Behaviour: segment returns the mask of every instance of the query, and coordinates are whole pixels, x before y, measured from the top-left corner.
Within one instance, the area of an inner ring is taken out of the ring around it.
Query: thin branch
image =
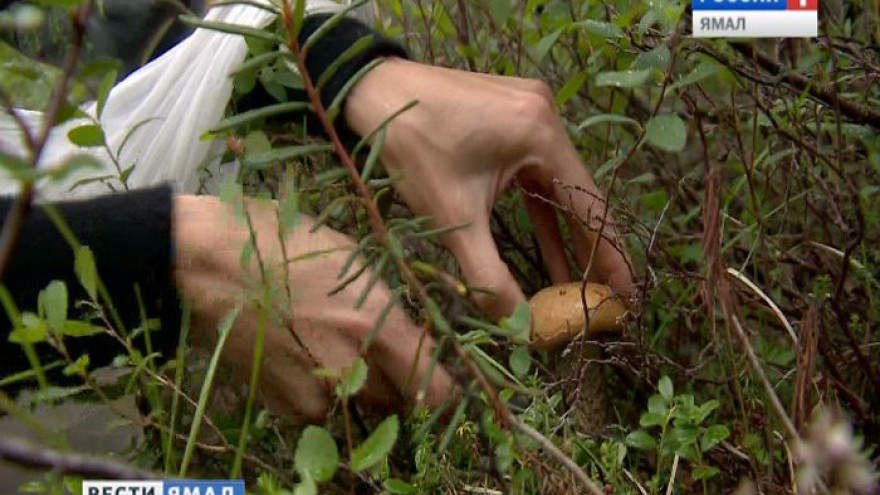
[[[31,166],[36,168],[54,125],[66,100],[68,84],[76,67],[85,36],[86,25],[91,12],[94,0],[89,0],[78,9],[72,20],[74,24],[70,50],[65,60],[61,76],[53,91],[42,130],[34,142],[31,150]],[[19,240],[21,228],[33,202],[35,192],[31,181],[22,182],[22,189],[7,214],[0,232],[0,282],[2,280]],[[24,129],[25,135],[29,137],[28,130]],[[29,145],[32,139],[28,138]]]
[[[798,73],[786,70],[783,66],[752,44],[744,43],[733,43],[729,45],[748,59],[756,61],[762,68],[800,92],[807,90],[813,98],[834,106],[839,106],[840,112],[848,118],[859,123],[864,123],[880,130],[880,112],[876,108],[856,103],[839,97],[837,91],[826,85],[821,84]]]
[[[63,474],[74,474],[89,478],[112,479],[162,479],[161,475],[123,463],[91,455],[67,453],[38,446],[30,442],[14,437],[0,438],[0,459],[19,465],[32,468],[47,469]]]

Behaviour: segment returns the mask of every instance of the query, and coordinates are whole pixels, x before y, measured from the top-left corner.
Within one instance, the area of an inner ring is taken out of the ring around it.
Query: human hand
[[[494,295],[477,295],[476,300],[487,313],[496,318],[509,315],[524,295],[499,254],[490,230],[491,211],[496,200],[515,178],[526,191],[525,202],[543,257],[554,284],[570,281],[570,271],[554,207],[560,207],[572,233],[577,261],[581,270],[586,269],[606,205],[556,114],[552,92],[540,81],[480,74],[418,64],[397,58],[389,58],[368,74],[354,89],[346,102],[345,117],[350,128],[362,136],[374,131],[385,119],[411,101],[419,103],[396,118],[389,124],[381,158],[390,174],[401,174],[395,185],[400,195],[417,215],[431,215],[438,226],[470,225],[447,234],[443,240],[457,259],[470,286],[488,288]],[[609,217],[586,279],[606,283],[621,294],[633,292],[632,276],[624,253],[615,245],[617,234]]]
[[[311,421],[321,421],[333,404],[332,383],[313,372],[320,367],[340,372],[362,355],[369,366],[367,383],[358,396],[359,404],[385,411],[399,408],[405,402],[412,405],[424,374],[428,372],[434,343],[430,335],[414,325],[399,306],[393,306],[380,331],[365,352],[361,348],[391,297],[390,291],[381,283],[374,286],[362,307],[355,310],[355,302],[366,286],[369,271],[338,293],[327,295],[338,282],[337,276],[355,243],[345,235],[322,226],[312,234],[313,221],[305,216],[284,242],[288,262],[286,275],[283,267],[285,256],[278,233],[277,206],[274,202],[253,200],[245,203],[256,235],[259,255],[271,278],[281,316],[280,322],[269,318],[265,336],[265,352],[260,375],[260,395],[273,412],[295,413]],[[243,296],[259,287],[260,274],[255,254],[251,270],[242,270],[241,249],[250,237],[249,230],[233,216],[232,207],[210,196],[177,196],[174,204],[175,279],[182,296],[192,303],[192,338],[198,345],[213,346],[217,337],[216,326]],[[222,358],[245,382],[250,373],[259,314],[251,304],[245,307],[228,337]],[[429,407],[438,406],[454,394],[453,380],[439,364],[434,370],[422,402]],[[289,284],[292,298],[288,299],[284,281]]]

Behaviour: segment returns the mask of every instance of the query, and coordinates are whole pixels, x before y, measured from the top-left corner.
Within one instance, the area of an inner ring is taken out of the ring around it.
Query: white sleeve
[[[136,165],[128,180],[129,187],[138,188],[169,182],[176,184],[178,192],[193,193],[199,188],[199,167],[212,160],[208,152],[219,144],[201,138],[222,119],[234,87],[230,75],[245,59],[247,48],[242,36],[198,28],[193,34],[161,56],[134,72],[112,89],[100,119],[109,149],[113,151],[121,168]],[[80,170],[63,181],[38,185],[39,197],[43,200],[93,196],[110,192],[107,184],[93,183],[68,191],[72,185],[84,178],[118,174],[115,163],[103,148],[79,148],[68,141],[67,134],[71,128],[89,123],[84,119],[66,123],[54,129],[38,164],[42,168],[59,166],[72,155],[90,153],[102,163],[102,170],[88,169]],[[211,8],[205,19],[262,29],[274,20],[274,13],[249,5],[240,4]],[[0,150],[21,155],[25,147],[17,126],[8,115],[0,114]],[[306,15],[338,12],[352,1],[308,0]],[[0,194],[14,194],[19,188],[17,182],[0,169]],[[22,112],[25,118],[35,131],[44,119],[39,112]],[[353,16],[368,22],[370,4],[352,11]],[[83,107],[88,114],[95,116],[96,110],[93,103]]]

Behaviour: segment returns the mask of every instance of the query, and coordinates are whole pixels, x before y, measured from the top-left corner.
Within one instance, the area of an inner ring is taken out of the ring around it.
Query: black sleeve
[[[150,333],[153,349],[168,357],[176,346],[179,334],[179,306],[172,280],[171,261],[173,193],[170,185],[103,196],[92,199],[54,203],[80,243],[89,246],[93,252],[98,271],[128,332],[141,325],[141,315],[135,285],[139,288],[148,319],[159,317],[162,327]],[[88,299],[74,271],[74,252],[39,205],[34,204],[21,229],[21,237],[2,282],[11,294],[19,310],[37,313],[38,294],[53,280],[65,281],[69,296],[69,319],[88,318],[88,311],[76,302]],[[109,364],[116,355],[124,354],[124,348],[108,335],[100,334],[84,338],[65,338],[65,344],[74,360],[87,352],[93,367]],[[29,364],[20,345],[9,341],[10,321],[4,310],[0,318],[0,371],[5,374],[29,369]],[[61,355],[47,345],[39,345],[38,350],[43,364],[60,359]],[[0,218],[4,218],[12,203],[12,198],[1,198],[0,203]],[[144,352],[146,343],[139,337],[134,344]],[[51,376],[56,380],[61,378],[59,372]]]
[[[331,104],[349,80],[362,68],[378,57],[393,56],[408,58],[406,51],[402,46],[355,19],[346,17],[326,33],[310,48],[306,58],[306,67],[313,82],[317,83],[323,73],[330,68],[334,61],[360,39],[366,36],[371,37],[372,41],[354,57],[341,65],[321,90],[321,99],[325,108]],[[261,84],[257,84],[253,90],[239,99],[237,105],[239,111],[255,109],[276,103],[275,99],[267,93]],[[320,14],[306,17],[298,39],[301,46],[320,27],[334,16],[328,14]],[[344,139],[350,139],[354,136],[341,119],[336,119],[336,127]],[[288,99],[292,101],[304,101],[308,99],[305,91],[288,90]],[[292,116],[283,116],[278,119],[290,119]],[[309,127],[321,129],[320,125]]]

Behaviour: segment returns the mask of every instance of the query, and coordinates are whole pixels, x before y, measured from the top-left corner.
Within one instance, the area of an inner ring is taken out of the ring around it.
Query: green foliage
[[[358,241],[335,291],[344,289],[372,269],[358,304],[381,279],[441,341],[430,365],[458,366],[465,398],[458,405],[412,417],[358,418],[358,429],[346,415],[344,424],[285,429],[283,422],[255,408],[253,386],[245,402],[229,414],[213,414],[208,402],[221,370],[217,360],[237,314],[220,323],[218,345],[198,377],[187,377],[192,355],[165,364],[127,348],[116,364],[128,370],[128,387],[141,388],[148,402],[150,418],[164,427],[148,440],[138,457],[146,465],[164,465],[165,472],[256,479],[257,494],[386,491],[387,493],[461,493],[475,487],[512,493],[576,492],[568,475],[530,438],[511,428],[495,409],[502,407],[561,448],[592,479],[617,493],[721,493],[733,490],[742,478],[754,479],[764,493],[792,491],[788,472],[793,448],[755,370],[743,359],[743,344],[731,333],[731,314],[745,326],[762,371],[789,414],[801,426],[817,403],[835,403],[845,408],[868,445],[877,443],[877,290],[880,289],[880,141],[875,126],[846,113],[826,96],[872,109],[880,104],[875,78],[878,18],[863,3],[843,0],[841,13],[823,19],[823,39],[734,43],[727,40],[699,40],[688,37],[686,1],[491,0],[486,2],[379,1],[381,28],[406,46],[414,59],[494,74],[541,79],[553,89],[557,107],[577,151],[603,191],[609,190],[611,210],[625,239],[644,292],[638,292],[623,344],[607,344],[600,359],[558,372],[559,355],[530,353],[528,304],[521,304],[511,316],[490,323],[462,297],[470,289],[458,277],[454,261],[439,247],[439,237],[449,230],[432,230],[401,207],[380,161],[388,120],[351,148],[390,234],[383,242],[376,237],[351,179],[312,123],[286,117],[310,108],[310,102],[290,100],[290,90],[303,88],[294,55],[282,48],[287,35],[279,22],[259,30],[189,18],[189,23],[246,37],[248,58],[233,75],[235,98],[243,97],[259,85],[277,101],[263,108],[228,115],[204,138],[225,139],[242,166],[240,177],[221,186],[220,197],[235,208],[239,220],[247,221],[241,204],[244,195],[279,198],[280,237],[299,227],[302,214],[314,215],[316,228],[324,224],[353,235]],[[73,301],[65,284],[51,282],[32,305],[20,310],[7,298],[2,302],[13,328],[8,338],[27,354],[31,369],[0,379],[0,384],[37,382],[40,390],[34,401],[98,395],[88,380],[92,371],[89,354],[68,355],[56,362],[40,363],[33,346],[49,345],[62,350],[65,340],[114,331],[95,260],[87,246],[75,248],[75,271],[89,301]],[[494,209],[493,225],[504,258],[528,295],[549,282],[524,211],[522,194],[515,187]],[[11,96],[13,105],[44,109],[59,73],[22,56],[0,43],[0,93]],[[577,421],[565,380],[586,370],[604,377],[612,424],[593,432]],[[357,408],[357,398],[371,371],[361,358],[341,374],[315,371],[330,381],[341,415]],[[26,159],[0,154],[0,166],[21,181],[58,180],[80,167],[95,164],[82,154],[47,174],[33,169]],[[101,114],[117,72],[92,67],[97,85],[74,84],[65,117],[76,115],[72,104],[92,96]],[[76,127],[67,135],[78,147],[107,147],[99,121]],[[199,451],[196,438],[204,425],[226,443],[221,452]],[[280,290],[268,282],[260,294],[242,296],[248,303],[271,307]],[[124,186],[136,163],[117,163],[117,173],[92,179]],[[326,111],[331,121],[339,117],[346,94],[373,66],[363,69]],[[83,385],[53,387],[46,378],[47,370],[83,378]],[[398,268],[404,264],[420,277],[428,299],[420,299]],[[756,47],[782,68],[779,72],[744,55],[742,47]],[[259,253],[252,243],[241,254],[243,264],[254,266]],[[177,371],[174,391],[156,376],[162,369]],[[294,2],[293,32],[301,30],[303,2]],[[367,42],[358,41],[333,66],[358,55]],[[170,432],[188,431],[187,442],[180,453]],[[747,275],[754,288],[726,275],[725,267]],[[312,46],[340,16],[305,41]],[[175,392],[189,386],[194,405]],[[379,320],[364,345],[365,350],[383,325]],[[790,76],[802,77],[810,83],[798,89]],[[798,341],[793,343],[782,320],[793,327]],[[43,2],[67,8],[76,1]],[[132,333],[148,333],[148,320]],[[491,398],[482,387],[485,382],[497,393]],[[314,83],[322,87],[332,70]],[[462,367],[458,351],[471,360]]]
[[[674,395],[673,385],[669,376],[663,376],[658,384],[659,394],[652,395],[648,401],[648,410],[641,415],[639,422],[641,429],[629,433],[626,438],[627,445],[636,449],[654,453],[657,457],[658,472],[649,484],[655,488],[664,480],[665,470],[661,471],[674,456],[694,463],[692,475],[696,481],[708,480],[720,472],[719,468],[705,464],[705,454],[730,436],[729,428],[722,424],[706,425],[706,420],[720,405],[719,401],[712,399],[700,405],[695,404],[693,395],[687,394]]]
[[[353,451],[351,457],[351,467],[353,471],[358,472],[369,469],[381,462],[390,452],[397,440],[400,427],[397,416],[390,416],[377,426],[366,440]]]
[[[303,478],[307,478],[319,483],[324,483],[331,480],[339,464],[339,454],[334,440],[326,429],[310,426],[305,429],[297,445],[294,459],[297,470]]]

